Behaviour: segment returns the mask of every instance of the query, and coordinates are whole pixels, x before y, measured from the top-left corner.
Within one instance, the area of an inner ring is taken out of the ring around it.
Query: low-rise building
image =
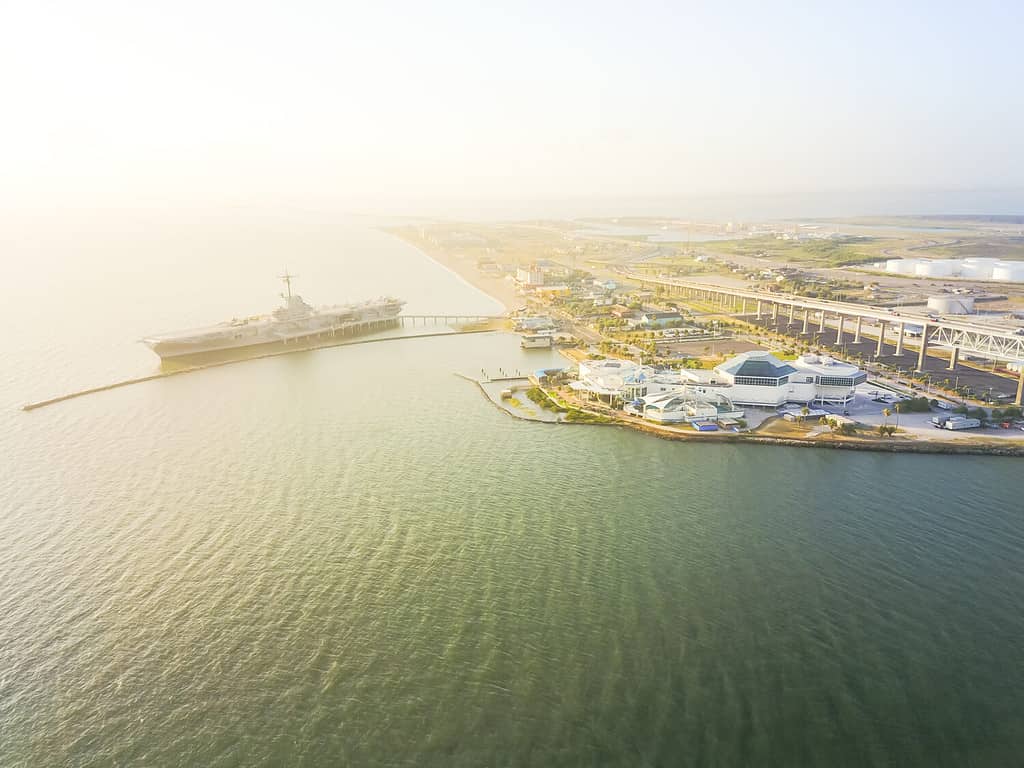
[[[647,395],[633,402],[627,407],[627,411],[635,412],[647,419],[660,423],[675,423],[703,421],[732,421],[743,417],[744,412],[733,404],[723,392],[688,386],[683,386],[664,392]]]
[[[740,354],[721,364],[711,371],[685,369],[680,373],[684,381],[707,388],[724,388],[728,397],[734,404],[776,408],[788,403],[834,405],[845,405],[853,399],[855,387],[866,380],[866,374],[855,366],[826,356],[805,355],[793,361],[783,362],[767,351],[751,351]]]
[[[569,385],[576,391],[616,406],[621,406],[625,411],[659,423],[665,424],[741,418],[744,412],[734,405],[725,392],[717,389],[690,386],[681,381],[676,371],[662,371],[627,360],[613,359],[580,361],[578,380]]]
[[[572,289],[566,285],[542,285],[534,288],[534,294],[544,298],[568,297],[572,295]]]
[[[555,329],[555,322],[549,317],[545,316],[528,316],[516,318],[514,322],[514,330],[521,332],[533,332],[548,329]]]
[[[536,265],[531,265],[527,267],[517,267],[515,278],[518,283],[523,286],[533,287],[544,285],[545,279],[545,272]]]
[[[640,318],[640,325],[649,328],[662,328],[675,323],[681,323],[684,318],[679,312],[667,312],[649,311],[643,313]]]

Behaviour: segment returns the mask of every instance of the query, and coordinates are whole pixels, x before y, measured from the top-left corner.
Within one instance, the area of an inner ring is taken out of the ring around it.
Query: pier
[[[502,315],[402,315],[398,317],[403,327],[408,323],[413,326],[431,324],[465,324],[507,320],[506,316]]]
[[[212,360],[172,370],[166,370],[151,374],[84,389],[62,395],[28,403],[20,407],[24,411],[32,411],[51,405],[85,396],[138,384],[219,367],[303,352],[339,347],[425,338],[494,332],[495,328],[473,328],[454,332],[444,331],[363,339],[352,339],[353,332],[323,333],[307,337],[307,341],[303,342],[282,340],[278,348],[230,359]],[[462,322],[506,319],[501,316],[421,315],[417,316],[405,316],[379,321],[372,321],[366,330],[376,330],[397,325],[404,326],[407,319],[414,325],[431,323],[441,325]]]

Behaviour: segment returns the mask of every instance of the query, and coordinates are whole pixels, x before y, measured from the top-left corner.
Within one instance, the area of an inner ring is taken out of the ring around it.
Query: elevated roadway
[[[788,312],[790,324],[802,322],[802,333],[809,334],[812,321],[823,332],[829,315],[836,319],[841,337],[846,320],[855,322],[855,342],[861,342],[862,323],[866,320],[877,326],[879,352],[883,346],[889,326],[895,330],[897,355],[902,352],[909,327],[919,334],[918,370],[923,370],[929,345],[951,349],[949,368],[954,369],[962,352],[998,361],[1024,362],[1024,336],[1015,329],[972,320],[952,320],[914,312],[906,312],[845,302],[826,300],[669,278],[658,277],[627,271],[624,276],[645,286],[659,286],[674,294],[693,297],[722,305],[724,310],[743,315],[752,314],[759,319],[769,313],[776,319],[781,310]],[[1016,404],[1024,404],[1024,365],[1018,377]]]

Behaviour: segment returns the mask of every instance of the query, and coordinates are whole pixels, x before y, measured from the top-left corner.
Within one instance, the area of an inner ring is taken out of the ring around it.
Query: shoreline
[[[967,441],[949,442],[932,441],[880,442],[835,438],[819,439],[760,435],[755,432],[694,434],[661,428],[657,425],[614,417],[613,421],[601,424],[575,424],[571,422],[557,422],[577,426],[620,427],[647,434],[653,437],[669,441],[701,443],[736,444],[841,450],[882,453],[909,453],[939,455],[978,455],[1008,457],[1024,457],[1024,446],[1019,445],[981,444],[971,444]],[[500,409],[514,418],[529,421],[538,421],[511,412],[506,409]]]
[[[755,432],[727,433],[688,433],[650,423],[613,416],[611,421],[603,423],[580,423],[565,421],[548,421],[517,413],[496,403],[483,387],[481,382],[468,376],[455,374],[460,378],[476,385],[483,396],[498,410],[515,419],[540,424],[610,427],[620,427],[643,433],[659,439],[677,442],[736,444],[841,450],[881,453],[905,453],[929,455],[979,455],[1016,458],[1024,457],[1024,445],[990,443],[975,444],[965,441],[899,441],[885,442],[843,438],[813,438],[783,437],[759,434]]]
[[[1011,457],[1024,457],[1024,445],[1004,445],[996,443],[972,444],[966,441],[936,441],[880,442],[846,438],[805,438],[762,435],[755,432],[700,434],[691,434],[663,428],[658,425],[626,419],[616,415],[611,417],[613,421],[602,424],[579,424],[579,426],[617,426],[644,433],[663,440],[710,442],[720,444],[736,444],[862,451],[881,453],[911,453],[937,455],[977,455]],[[419,243],[392,230],[383,230],[415,248],[433,261],[512,311],[519,302],[513,286],[506,279],[482,276],[474,265],[439,250],[429,250]],[[547,422],[510,411],[493,402],[479,382],[467,377],[462,377],[477,384],[484,396],[501,411],[513,418],[536,423],[575,424],[572,422]]]
[[[499,278],[484,275],[472,264],[440,249],[430,249],[424,244],[407,236],[393,228],[383,227],[381,231],[414,248],[429,259],[457,277],[460,281],[481,292],[502,306],[506,313],[512,312],[526,301],[516,293],[515,285],[503,277]]]

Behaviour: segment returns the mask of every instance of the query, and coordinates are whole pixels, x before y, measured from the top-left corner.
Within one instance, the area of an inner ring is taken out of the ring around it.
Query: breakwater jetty
[[[33,411],[44,407],[90,395],[138,384],[235,364],[285,355],[336,347],[350,346],[446,336],[496,332],[491,328],[480,328],[455,331],[436,332],[354,340],[341,342],[334,341],[298,347],[294,346],[260,354],[225,360],[218,360],[181,368],[123,380],[104,385],[79,390],[58,396],[25,404],[20,409],[24,411]]]

